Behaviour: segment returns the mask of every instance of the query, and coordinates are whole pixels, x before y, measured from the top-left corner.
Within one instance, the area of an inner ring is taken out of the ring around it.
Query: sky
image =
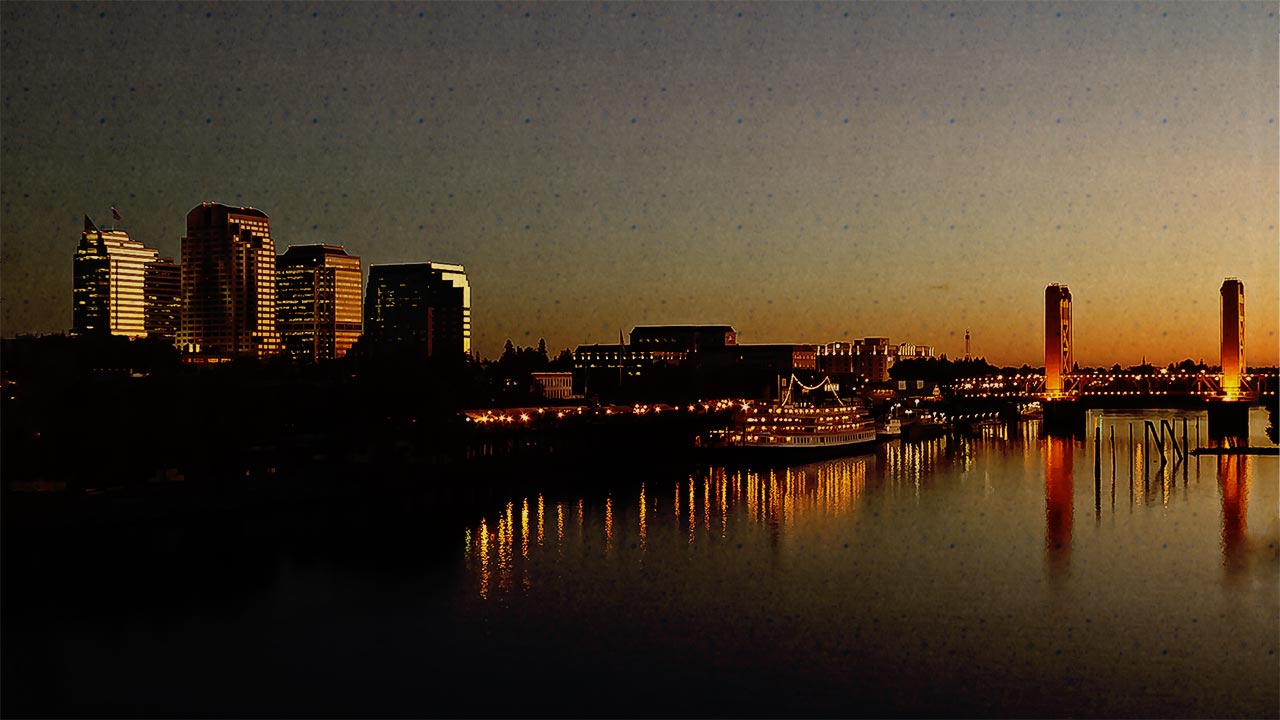
[[[1218,359],[1219,287],[1228,275],[1244,281],[1249,364],[1275,365],[1280,341],[1280,177],[1278,2],[1089,3],[301,3],[29,3],[5,1],[0,14],[0,335],[60,332],[71,327],[72,258],[85,214],[108,226],[114,205],[131,237],[178,259],[187,210],[209,199],[267,212],[278,253],[291,244],[337,243],[369,263],[438,261],[464,264],[472,287],[473,350],[495,358],[508,337],[521,345],[611,342],[635,324],[732,323],[742,342],[832,342],[879,335],[962,356],[967,328],[975,351],[997,365],[1043,364],[1044,287],[1065,282],[1074,296],[1075,360],[1083,365]]]

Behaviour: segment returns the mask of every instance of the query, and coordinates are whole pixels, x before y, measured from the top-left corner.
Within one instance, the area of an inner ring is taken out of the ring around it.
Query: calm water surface
[[[9,708],[66,714],[235,715],[937,715],[1274,716],[1280,709],[1280,465],[1277,457],[1204,457],[1164,465],[1143,450],[1141,416],[1107,414],[1097,464],[1093,442],[1038,438],[1036,423],[983,429],[976,437],[883,445],[872,455],[791,467],[704,467],[686,471],[645,471],[629,461],[586,470],[568,487],[563,478],[529,478],[523,491],[448,509],[411,503],[140,532],[132,541],[73,551],[54,542],[21,590],[6,588],[5,674]]]
[[[575,654],[677,665],[674,683],[652,691],[691,698],[697,711],[801,708],[834,714],[923,713],[1151,715],[1274,715],[1280,708],[1277,479],[1276,457],[1206,457],[1161,467],[1158,456],[1143,456],[1141,416],[1115,414],[1101,416],[1102,442],[1095,475],[1094,443],[1038,438],[1034,422],[1014,431],[990,427],[971,439],[885,444],[876,455],[775,469],[713,467],[678,477],[656,477],[626,491],[587,497],[520,496],[466,530],[461,543],[466,572],[459,612],[496,624],[526,643],[532,661]],[[1133,453],[1128,441],[1129,423],[1136,422]],[[1192,447],[1196,416],[1188,416]]]

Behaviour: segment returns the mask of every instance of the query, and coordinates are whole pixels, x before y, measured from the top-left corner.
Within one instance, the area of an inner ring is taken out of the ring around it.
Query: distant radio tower
[[[966,329],[965,338],[965,361],[971,361],[971,338],[969,329]]]

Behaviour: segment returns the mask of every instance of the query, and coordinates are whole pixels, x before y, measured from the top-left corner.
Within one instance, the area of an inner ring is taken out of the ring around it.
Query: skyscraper
[[[1245,371],[1244,296],[1243,284],[1239,279],[1232,277],[1225,279],[1220,289],[1221,299],[1220,360],[1222,375],[1222,388],[1228,398],[1233,400],[1240,395],[1241,375]]]
[[[470,353],[470,290],[464,268],[460,265],[431,262],[418,263],[371,265],[364,307],[364,334],[371,348],[417,347],[428,357],[462,357]]]
[[[182,311],[179,342],[185,352],[208,358],[256,357],[261,358],[277,354],[282,348],[276,326],[276,258],[267,215],[259,210],[206,202],[190,210],[187,216],[187,233],[182,239],[181,285]]]
[[[1064,390],[1063,374],[1072,372],[1074,365],[1071,332],[1071,295],[1066,285],[1054,283],[1047,286],[1045,294],[1045,392],[1050,397],[1060,397]]]
[[[145,319],[145,328],[148,336],[162,336],[176,343],[181,323],[181,268],[168,257],[155,260],[146,264],[144,269]]]
[[[156,259],[157,251],[131,239],[126,232],[117,230],[100,230],[86,214],[81,239],[73,260],[73,332],[78,334],[107,333],[131,337],[146,336],[145,317],[144,268],[147,263]]]
[[[362,333],[361,308],[362,274],[359,258],[347,254],[343,246],[331,245],[290,246],[277,260],[277,323],[285,350],[296,359],[312,362],[344,357]]]

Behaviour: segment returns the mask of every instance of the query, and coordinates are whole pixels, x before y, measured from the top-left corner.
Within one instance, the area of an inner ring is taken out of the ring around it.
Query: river
[[[1091,416],[1104,442],[1040,438],[1036,422],[981,428],[973,437],[883,443],[874,454],[790,467],[659,467],[631,458],[577,470],[572,478],[526,478],[515,493],[447,508],[406,498],[371,504],[286,510],[121,531],[84,529],[43,543],[34,561],[6,573],[5,650],[6,714],[294,716],[802,716],[1273,716],[1280,708],[1280,458],[1273,456],[1194,457],[1166,462],[1142,451],[1141,420],[1198,418],[1171,412]]]

